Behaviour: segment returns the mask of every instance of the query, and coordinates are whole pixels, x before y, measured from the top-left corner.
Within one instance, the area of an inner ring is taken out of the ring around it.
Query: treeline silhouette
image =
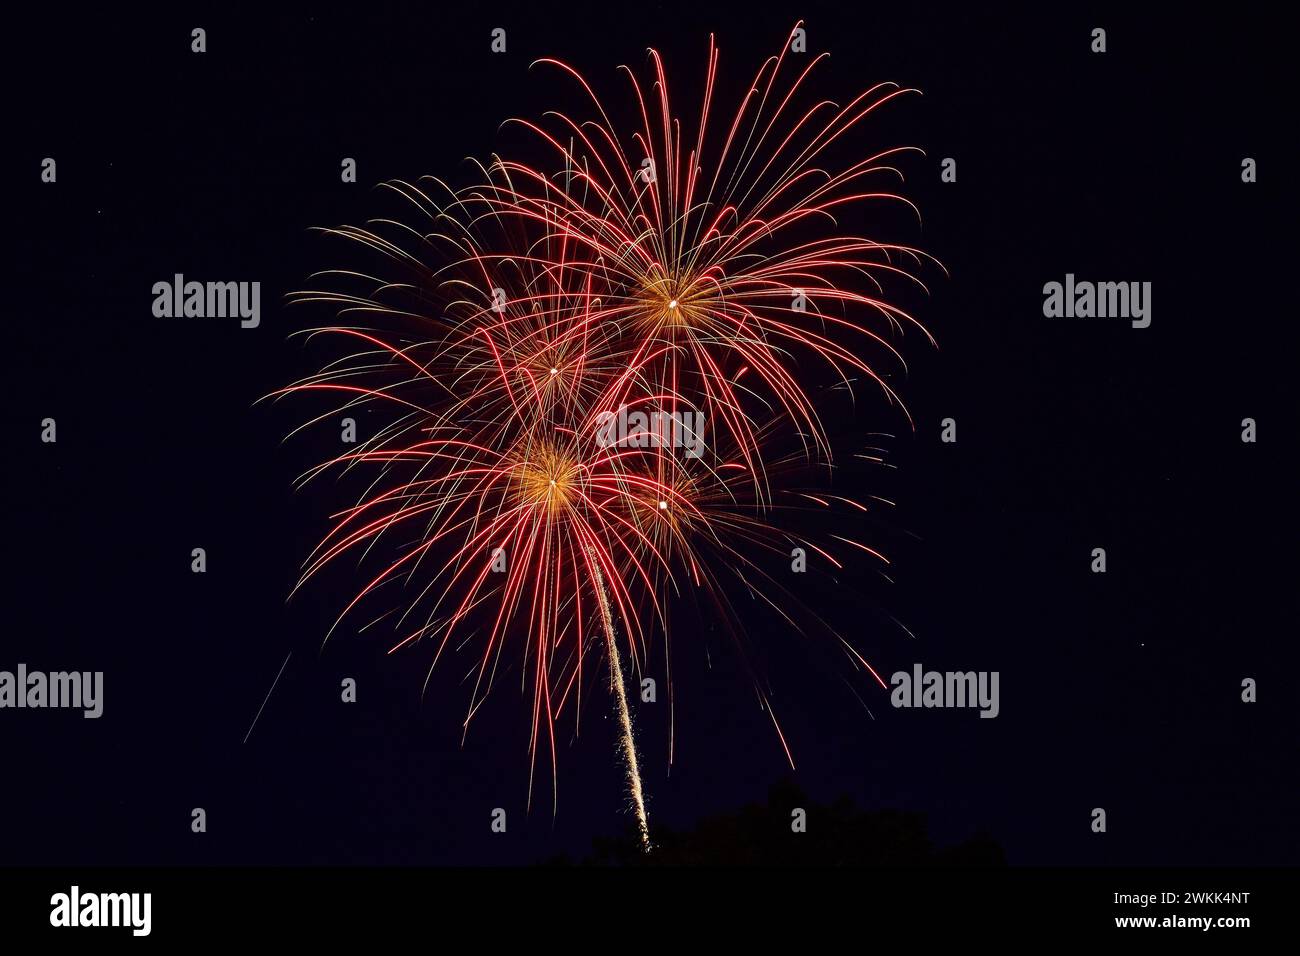
[[[748,804],[736,812],[705,818],[692,830],[681,832],[652,825],[652,851],[642,852],[634,829],[619,837],[594,839],[592,854],[575,864],[589,866],[668,866],[693,865],[752,866],[979,867],[1006,865],[1002,847],[990,837],[982,834],[954,846],[937,847],[930,838],[924,813],[892,810],[864,811],[846,797],[826,805],[816,804],[794,783],[787,780],[770,787],[766,804]],[[806,832],[794,832],[791,825],[796,807],[806,811]],[[547,861],[547,865],[575,865],[571,858],[562,856]]]

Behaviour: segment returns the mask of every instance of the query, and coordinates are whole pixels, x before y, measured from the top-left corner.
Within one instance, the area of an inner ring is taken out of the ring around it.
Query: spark
[[[243,741],[246,744],[261,715],[281,676],[291,656],[292,650],[287,655],[257,713]]]

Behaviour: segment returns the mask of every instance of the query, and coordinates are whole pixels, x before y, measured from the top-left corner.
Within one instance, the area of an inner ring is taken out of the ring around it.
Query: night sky
[[[295,494],[292,481],[329,450],[314,440],[281,442],[309,409],[254,402],[317,369],[322,355],[288,335],[330,315],[283,301],[316,271],[341,265],[343,249],[308,231],[392,212],[374,184],[432,174],[456,178],[503,141],[502,120],[575,102],[571,87],[528,66],[539,55],[566,59],[623,103],[619,66],[660,48],[684,108],[697,102],[709,32],[717,33],[727,103],[802,17],[811,51],[831,50],[817,92],[841,100],[883,79],[923,89],[863,128],[869,146],[918,145],[903,190],[924,216],[880,223],[890,238],[923,246],[949,269],[925,272],[931,295],[903,297],[939,342],[909,333],[893,379],[916,425],[864,388],[856,409],[829,397],[825,412],[837,436],[884,432],[889,468],[846,466],[837,488],[898,502],[856,530],[890,556],[890,584],[865,560],[838,577],[806,574],[799,597],[862,648],[880,673],[925,668],[1000,672],[1000,714],[894,709],[880,687],[857,682],[866,710],[833,657],[750,600],[736,601],[798,765],[792,774],[730,637],[705,615],[674,608],[675,762],[667,767],[667,707],[640,704],[636,717],[652,825],[684,830],[757,801],[788,777],[819,805],[847,795],[862,809],[923,812],[939,845],[987,835],[1013,864],[1248,864],[1297,862],[1295,386],[1293,103],[1284,101],[1280,28],[1261,11],[1228,21],[1182,13],[1134,14],[1124,4],[1060,14],[851,4],[738,6],[642,4],[541,6],[242,16],[210,9],[143,16],[24,11],[11,33],[6,179],[14,188],[8,339],[6,597],[0,668],[104,671],[104,717],[61,711],[1,710],[3,863],[524,864],[584,855],[628,826],[607,701],[588,698],[579,739],[565,720],[555,809],[544,764],[527,811],[529,700],[510,671],[462,741],[465,658],[438,670],[422,699],[427,653],[386,655],[386,637],[344,628],[322,649],[323,635],[359,582],[336,571],[285,603],[301,563],[343,502],[324,485]],[[236,319],[155,319],[150,288],[173,277],[262,282],[262,325],[243,330]],[[1044,318],[1042,286],[1065,278],[1152,282],[1152,324]],[[246,743],[244,738],[287,654],[290,659]],[[492,808],[508,810],[508,833],[489,831]],[[358,183],[340,182],[342,158],[357,159]],[[1090,31],[1107,29],[1108,52],[1090,53]],[[190,573],[192,548],[206,548],[208,572]],[[941,158],[957,159],[957,182],[940,182]],[[1242,158],[1258,160],[1259,182],[1242,183]],[[490,53],[495,26],[507,29],[508,53]],[[57,159],[57,183],[40,182],[42,158]],[[191,53],[191,28],[207,30],[207,53]],[[191,833],[193,807],[207,810],[208,833]],[[1090,831],[1092,808],[1107,809],[1107,833]],[[1107,573],[1089,571],[1094,547],[1107,549]],[[344,677],[357,680],[358,702],[339,701]],[[57,444],[39,440],[44,418],[57,420]],[[957,442],[940,442],[940,421],[956,419]],[[1242,679],[1258,680],[1258,702],[1241,701]],[[1244,417],[1257,420],[1258,442],[1240,440]]]

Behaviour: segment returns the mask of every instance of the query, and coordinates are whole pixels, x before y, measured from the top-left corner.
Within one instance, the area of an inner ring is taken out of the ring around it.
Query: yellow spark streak
[[[649,852],[650,846],[647,815],[645,807],[629,707],[627,701],[619,653],[617,647],[611,613],[602,575],[593,552],[591,553],[596,580],[596,589],[599,600],[609,654],[611,687],[616,698],[616,708],[622,728],[622,745],[630,788],[636,809],[640,837],[643,852]]]

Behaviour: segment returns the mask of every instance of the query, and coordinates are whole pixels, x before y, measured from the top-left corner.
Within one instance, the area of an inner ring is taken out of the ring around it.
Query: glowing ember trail
[[[645,808],[643,791],[636,751],[632,722],[625,691],[625,686],[609,603],[604,588],[603,577],[596,565],[596,588],[600,605],[609,659],[611,688],[615,696],[617,712],[621,727],[621,742],[631,795],[635,805],[642,850],[647,853],[650,848],[647,813]]]

